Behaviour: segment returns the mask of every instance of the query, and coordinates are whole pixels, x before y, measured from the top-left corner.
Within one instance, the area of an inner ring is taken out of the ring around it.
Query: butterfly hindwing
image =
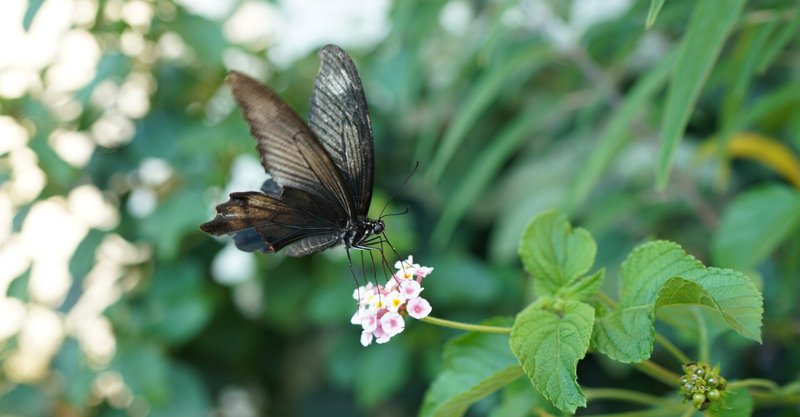
[[[374,164],[373,135],[365,97],[360,78],[353,62],[343,50],[333,45],[326,45],[320,52],[321,66],[315,81],[310,104],[308,124],[328,153],[341,174],[345,185],[353,201],[357,214],[366,215],[370,204],[373,186]]]
[[[251,251],[274,252],[312,237],[304,246],[309,246],[309,242],[313,242],[317,248],[322,247],[325,241],[330,245],[319,250],[332,246],[338,242],[343,225],[337,222],[336,216],[320,201],[318,196],[301,190],[285,187],[280,197],[257,192],[240,192],[231,194],[228,202],[216,206],[217,216],[201,226],[201,230],[214,235],[233,234],[236,245],[240,250]],[[293,252],[298,252],[303,245],[299,245]]]

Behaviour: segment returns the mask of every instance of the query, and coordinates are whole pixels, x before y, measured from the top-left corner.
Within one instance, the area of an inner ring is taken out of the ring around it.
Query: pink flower
[[[405,301],[411,299],[418,297],[422,290],[421,285],[417,281],[413,280],[406,280],[401,283],[399,289]]]
[[[405,260],[394,263],[397,270],[384,285],[376,285],[369,283],[356,289],[353,294],[354,299],[358,300],[358,309],[351,319],[351,324],[362,326],[361,343],[364,347],[370,345],[373,341],[380,344],[388,342],[392,337],[402,332],[405,327],[404,317],[406,314],[414,318],[420,319],[425,317],[431,312],[431,305],[424,299],[418,296],[423,290],[420,280],[432,272],[433,268],[421,266],[412,262],[414,257],[410,256]]]
[[[405,301],[405,299],[401,293],[397,291],[390,291],[386,296],[385,303],[386,309],[391,312],[397,312],[402,305]]]
[[[360,339],[361,344],[365,347],[371,344],[373,340],[373,335],[371,332],[363,331],[361,334],[361,341]]]
[[[364,331],[371,332],[377,328],[378,324],[378,318],[376,314],[367,310],[362,310],[362,313],[360,315],[360,319],[361,319],[360,323]]]
[[[407,259],[403,261],[397,261],[394,266],[398,271],[398,277],[408,279],[414,276],[419,278],[423,278],[430,274],[434,269],[431,267],[424,267],[417,264],[413,263],[413,256],[409,255]]]
[[[402,317],[399,313],[390,311],[383,315],[380,320],[381,328],[389,337],[393,336],[402,332],[405,326],[405,323]]]
[[[432,308],[427,300],[421,297],[417,297],[412,299],[407,302],[406,310],[410,316],[417,319],[421,319],[428,316],[432,310]]]

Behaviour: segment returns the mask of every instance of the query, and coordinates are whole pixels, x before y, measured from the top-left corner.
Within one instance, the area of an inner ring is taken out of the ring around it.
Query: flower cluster
[[[362,326],[361,345],[366,346],[370,345],[374,339],[378,343],[384,343],[404,330],[405,324],[403,317],[406,313],[415,319],[422,319],[432,311],[429,302],[420,296],[422,279],[432,272],[433,268],[413,263],[413,257],[409,256],[407,260],[396,262],[394,266],[397,270],[390,278],[385,285],[375,285],[369,283],[356,289],[353,296],[359,303],[358,310],[351,319],[351,323]]]
[[[679,390],[686,401],[691,401],[695,409],[700,410],[706,410],[710,404],[718,401],[723,397],[727,384],[726,379],[720,375],[718,366],[713,368],[703,362],[684,364],[684,374],[680,379],[681,385]]]

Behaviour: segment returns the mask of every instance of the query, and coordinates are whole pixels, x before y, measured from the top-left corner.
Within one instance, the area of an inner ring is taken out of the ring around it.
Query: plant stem
[[[697,309],[693,308],[692,313],[697,323],[698,327],[698,356],[699,360],[706,363],[710,362],[708,330],[705,321],[700,313]]]
[[[670,386],[675,387],[679,386],[679,375],[672,372],[649,360],[646,360],[640,363],[633,364],[636,369]]]
[[[421,321],[431,324],[451,328],[468,331],[497,334],[510,334],[512,329],[509,327],[478,325],[442,319],[430,316],[429,316],[422,319]]]
[[[668,340],[668,339],[657,332],[655,332],[655,341],[663,347],[670,353],[679,361],[681,365],[691,362],[688,356]]]
[[[684,409],[687,405],[679,404],[675,404],[673,405],[666,405],[648,409],[636,411],[602,414],[586,415],[586,417],[650,417],[675,416],[680,411]]]
[[[784,395],[780,393],[771,393],[751,390],[750,393],[755,401],[757,407],[765,407],[787,405],[800,404],[800,395]]]
[[[729,389],[734,389],[742,387],[761,387],[773,392],[777,392],[781,390],[781,388],[778,384],[771,380],[765,379],[759,379],[754,378],[750,379],[745,379],[731,382],[727,385]]]
[[[623,389],[605,388],[585,388],[584,392],[588,400],[618,400],[625,401],[647,405],[673,405],[676,403],[657,396],[656,396]]]

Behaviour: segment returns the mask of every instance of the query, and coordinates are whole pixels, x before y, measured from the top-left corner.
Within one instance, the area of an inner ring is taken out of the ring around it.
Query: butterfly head
[[[372,233],[376,235],[383,233],[385,229],[385,225],[383,221],[381,220],[377,220],[372,222]]]

